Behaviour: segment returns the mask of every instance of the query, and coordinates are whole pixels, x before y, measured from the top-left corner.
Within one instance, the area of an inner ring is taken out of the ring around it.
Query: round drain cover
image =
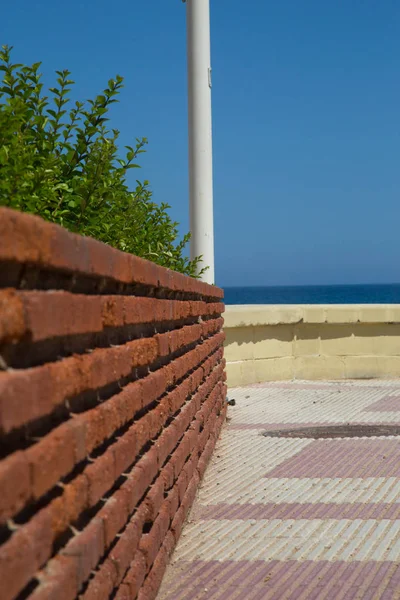
[[[400,436],[400,425],[365,425],[349,424],[347,425],[339,425],[303,427],[288,429],[284,429],[268,431],[263,432],[262,435],[266,437],[295,438],[309,438],[313,439],[334,438],[365,437]]]

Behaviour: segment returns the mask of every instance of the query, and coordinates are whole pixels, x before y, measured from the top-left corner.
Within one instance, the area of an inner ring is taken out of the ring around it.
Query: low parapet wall
[[[398,377],[400,373],[400,305],[240,305],[226,307],[225,320],[225,355],[227,363],[228,383],[230,387],[265,381],[300,379],[307,380],[334,380],[367,378]]]
[[[226,412],[222,322],[222,290],[168,270],[90,239],[77,236],[35,217],[0,208],[0,418],[0,595],[3,600],[53,600],[154,599],[167,561],[175,545],[220,430]]]

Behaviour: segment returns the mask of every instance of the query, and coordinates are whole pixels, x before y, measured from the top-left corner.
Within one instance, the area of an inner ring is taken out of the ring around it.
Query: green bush
[[[191,234],[178,241],[178,223],[172,221],[168,213],[169,205],[153,203],[148,181],[138,182],[134,190],[129,189],[126,180],[128,170],[138,168],[136,161],[147,142],[146,138],[137,139],[133,147],[127,146],[121,158],[117,146],[119,131],[107,127],[107,115],[111,104],[116,102],[124,79],[119,76],[109,82],[103,93],[85,103],[77,102],[69,107],[72,82],[69,70],[57,71],[57,85],[49,90],[49,96],[43,96],[39,62],[29,66],[11,63],[11,47],[3,46],[0,52],[0,68],[3,73],[3,80],[0,89],[0,205],[39,215],[47,220],[61,225],[74,232],[93,237],[119,249],[151,260],[161,265],[192,276],[198,275],[201,256],[191,261],[183,254]]]

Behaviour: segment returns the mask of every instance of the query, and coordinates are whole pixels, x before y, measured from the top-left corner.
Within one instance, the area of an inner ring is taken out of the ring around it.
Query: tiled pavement
[[[264,437],[260,434],[265,430],[328,424],[400,424],[400,381],[372,381],[329,383],[271,383],[230,390],[229,396],[236,399],[236,407],[229,407],[228,418],[195,503],[161,587],[158,600],[365,599],[400,600],[400,437],[311,439]]]

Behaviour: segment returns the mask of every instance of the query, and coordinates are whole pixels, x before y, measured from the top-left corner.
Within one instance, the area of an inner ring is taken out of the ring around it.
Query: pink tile
[[[375,411],[380,412],[400,412],[400,396],[386,396],[368,406],[364,408],[364,411],[371,412]]]
[[[179,566],[179,584],[171,586],[170,592],[162,597],[171,600],[178,597],[183,600],[192,600],[196,598],[229,600],[231,594],[239,589],[243,589],[243,596],[238,596],[245,598],[246,589],[254,593],[253,599],[272,598],[290,598],[294,600],[298,598],[317,599],[322,592],[330,599],[339,598],[349,600],[353,598],[371,599],[376,598],[388,599],[397,597],[389,595],[395,590],[399,590],[395,576],[400,572],[400,565],[390,562],[379,563],[375,562],[311,561],[271,561],[267,562],[259,561],[205,561],[181,562]],[[208,571],[204,568],[205,564],[212,568]],[[368,586],[364,585],[368,580]]]
[[[351,439],[318,440],[309,445],[294,456],[287,459],[267,473],[264,477],[271,478],[287,478],[294,477],[299,478],[306,477],[335,478],[400,477],[400,440],[394,439],[390,440],[382,438],[366,439]]]
[[[290,503],[224,504],[220,504],[203,506],[199,507],[198,518],[202,520],[217,520],[222,519],[226,520],[271,519],[362,519],[378,519],[396,520],[400,519],[400,503]]]

